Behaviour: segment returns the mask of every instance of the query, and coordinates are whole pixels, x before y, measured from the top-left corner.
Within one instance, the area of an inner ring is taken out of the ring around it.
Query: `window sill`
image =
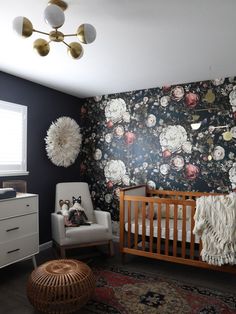
[[[19,171],[5,172],[1,172],[0,170],[0,175],[1,177],[16,176],[24,176],[29,175],[29,172],[27,171]]]

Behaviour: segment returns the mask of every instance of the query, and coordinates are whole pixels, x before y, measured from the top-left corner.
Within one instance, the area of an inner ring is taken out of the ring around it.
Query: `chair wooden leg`
[[[109,240],[109,245],[108,243],[109,248],[109,252],[111,257],[114,256],[114,248],[113,241],[111,240]]]

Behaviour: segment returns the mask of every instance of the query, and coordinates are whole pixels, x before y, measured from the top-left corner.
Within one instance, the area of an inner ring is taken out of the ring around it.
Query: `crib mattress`
[[[178,218],[177,223],[177,230],[178,228],[177,235],[177,239],[178,241],[182,241],[182,220]],[[172,240],[174,239],[174,219],[169,219],[169,239]],[[186,242],[191,242],[191,226],[190,221],[186,221]],[[166,233],[166,219],[162,218],[164,219],[161,219],[161,238],[165,239]],[[157,238],[158,234],[158,224],[157,220],[153,220],[153,237]],[[146,236],[150,236],[150,220],[146,218],[146,230],[145,234]],[[138,234],[142,236],[142,219],[138,219]],[[135,220],[131,221],[131,233],[135,233]],[[195,243],[199,243],[199,238],[196,234],[195,237]],[[128,222],[126,222],[125,225],[125,231],[128,232]]]

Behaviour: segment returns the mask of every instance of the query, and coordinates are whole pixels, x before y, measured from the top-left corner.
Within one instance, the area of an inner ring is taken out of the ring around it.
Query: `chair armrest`
[[[94,210],[96,221],[98,224],[103,225],[108,228],[108,230],[112,235],[112,231],[111,216],[109,212],[108,212],[96,210]]]
[[[59,245],[61,243],[61,239],[62,241],[65,237],[65,233],[64,218],[63,216],[55,213],[51,213],[51,217],[52,235],[52,239],[56,241]]]

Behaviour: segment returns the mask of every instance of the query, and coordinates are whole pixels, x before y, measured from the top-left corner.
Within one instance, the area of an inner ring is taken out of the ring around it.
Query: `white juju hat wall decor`
[[[69,117],[61,117],[56,120],[57,121],[52,123],[47,132],[47,136],[45,138],[46,145],[46,149],[48,157],[52,162],[54,164],[58,166],[67,167],[74,163],[80,151],[80,147],[82,142],[82,136],[80,132],[80,128],[76,121]]]

